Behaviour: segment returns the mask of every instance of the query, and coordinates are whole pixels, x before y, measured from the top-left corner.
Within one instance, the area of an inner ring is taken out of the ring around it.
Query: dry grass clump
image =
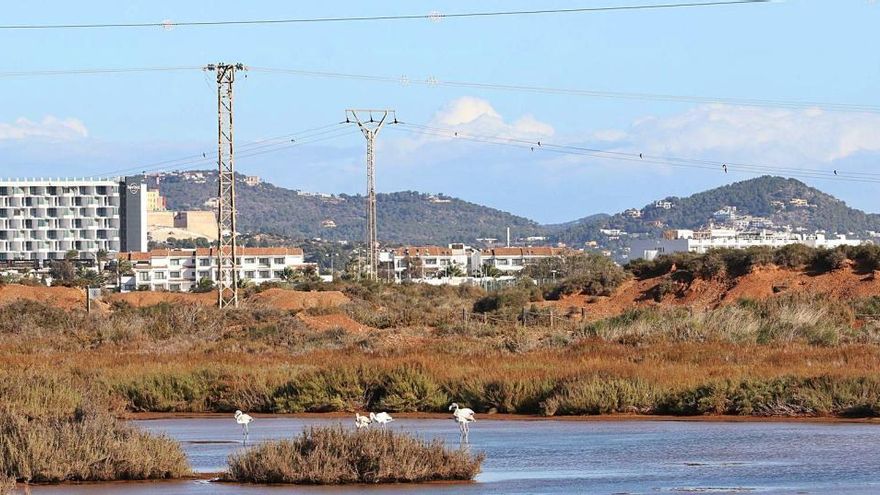
[[[188,463],[179,444],[167,437],[150,435],[119,420],[110,412],[111,406],[106,397],[84,385],[77,387],[71,377],[57,377],[27,373],[3,373],[0,389],[0,475],[16,480],[27,482],[99,481],[177,478],[190,474]]]
[[[0,495],[12,495],[16,487],[16,481],[14,477],[4,474],[0,473]]]
[[[711,309],[695,311],[687,308],[645,308],[633,309],[611,318],[589,323],[580,330],[582,336],[630,344],[639,344],[665,342],[728,342],[738,344],[787,344],[797,342],[826,346],[855,342],[876,342],[876,335],[871,328],[855,329],[852,309],[846,303],[819,297],[788,297],[763,301],[741,300],[738,304]]]
[[[377,429],[355,431],[336,426],[332,427],[312,427],[293,439],[267,442],[230,456],[225,480],[258,483],[325,484],[420,482],[447,480],[472,480],[479,472],[484,455],[473,456],[468,451],[447,449],[440,440],[427,442],[407,434]]]

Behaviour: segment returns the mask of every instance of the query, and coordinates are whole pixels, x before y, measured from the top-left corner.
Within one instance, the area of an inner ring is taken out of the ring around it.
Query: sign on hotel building
[[[40,179],[0,180],[0,260],[28,260],[41,261],[63,259],[68,252],[76,251],[79,258],[93,258],[100,250],[111,254],[125,250],[138,251],[147,249],[145,185],[139,179],[131,178],[123,180],[65,179]]]

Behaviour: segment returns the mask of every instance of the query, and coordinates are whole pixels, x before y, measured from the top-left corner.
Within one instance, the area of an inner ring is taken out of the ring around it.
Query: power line
[[[682,95],[640,92],[625,92],[570,88],[559,88],[513,84],[505,84],[442,80],[432,76],[422,79],[411,79],[405,76],[397,77],[324,71],[317,71],[286,68],[248,67],[254,72],[286,74],[306,77],[344,79],[399,84],[403,86],[414,85],[433,87],[444,87],[556,95],[590,97],[596,98],[705,104],[721,104],[789,109],[819,108],[836,112],[880,113],[880,105],[819,101],[748,98]],[[174,66],[170,67],[98,68],[21,71],[0,72],[0,78],[11,78],[45,76],[90,75],[203,70],[198,66]]]
[[[747,106],[791,109],[820,108],[831,111],[842,112],[880,113],[880,106],[860,104],[794,100],[699,96],[636,92],[624,92],[569,88],[559,88],[513,84],[503,84],[442,80],[432,76],[422,79],[411,79],[406,76],[397,77],[322,71],[315,71],[283,68],[249,67],[254,72],[287,74],[308,77],[345,79],[398,84],[403,86],[414,85],[433,87],[446,87],[557,95],[591,97],[598,98],[689,103],[709,104],[714,103]]]
[[[832,172],[810,169],[799,169],[751,164],[738,164],[734,162],[725,162],[674,157],[655,156],[642,153],[605,150],[549,143],[542,140],[531,141],[500,136],[490,136],[470,134],[452,129],[443,129],[400,122],[401,125],[392,128],[410,133],[470,141],[480,143],[511,147],[525,150],[547,152],[569,155],[588,156],[642,164],[663,165],[680,168],[699,169],[724,173],[738,173],[750,175],[764,175],[775,172],[791,177],[862,183],[880,183],[880,174],[863,174]]]
[[[773,166],[765,164],[754,164],[738,162],[688,158],[669,156],[660,156],[648,155],[638,152],[627,152],[611,150],[605,150],[580,146],[566,145],[547,143],[540,140],[529,140],[498,136],[475,136],[485,139],[492,139],[525,145],[532,148],[533,146],[566,149],[603,155],[612,155],[643,159],[647,158],[660,159],[665,161],[709,165],[715,169],[727,167],[735,167],[747,169],[766,170],[771,169],[775,171],[813,174],[833,178],[837,177],[842,178],[880,178],[880,173],[860,172],[850,172],[837,169],[831,170],[804,168]],[[453,129],[406,123],[400,124],[438,132],[452,132],[454,137],[459,136],[459,131]],[[465,133],[472,137],[476,135]]]
[[[287,149],[302,145],[315,143],[353,133],[350,129],[340,128],[338,123],[326,125],[265,139],[249,142],[238,146],[238,158],[245,158]],[[101,177],[112,177],[143,172],[153,172],[165,170],[190,168],[195,165],[204,165],[217,162],[217,151],[204,152],[173,159],[108,171],[96,176]],[[335,135],[325,136],[330,133],[336,133]]]
[[[605,12],[693,8],[765,3],[770,3],[772,0],[728,0],[724,1],[696,2],[686,2],[621,6],[609,6],[557,9],[519,10],[447,13],[433,12],[426,14],[418,14],[300,18],[205,21],[186,21],[178,22],[167,20],[159,22],[111,23],[57,24],[24,24],[0,25],[0,30],[37,30],[82,29],[135,28],[158,28],[227,26],[296,24],[301,23],[331,23],[385,21],[420,20],[439,21],[445,19],[478,18],[508,16],[526,16],[560,14],[596,13]]]
[[[171,66],[169,67],[150,67],[128,68],[96,68],[74,69],[44,70],[20,71],[12,71],[0,72],[0,78],[30,77],[35,76],[52,76],[75,75],[109,74],[122,73],[164,72],[202,70],[201,66]]]

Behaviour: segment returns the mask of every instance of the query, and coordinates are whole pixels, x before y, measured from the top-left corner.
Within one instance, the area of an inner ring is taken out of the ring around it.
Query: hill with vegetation
[[[377,194],[377,209],[380,241],[390,243],[445,244],[452,242],[474,243],[477,238],[504,238],[508,226],[518,237],[538,235],[544,231],[536,222],[495,209],[442,195],[436,196],[411,191]],[[360,195],[333,195],[310,193],[283,188],[265,182],[252,186],[244,183],[245,176],[239,176],[236,186],[239,230],[243,232],[276,234],[295,239],[362,240],[365,230],[365,197]],[[217,195],[217,172],[201,171],[202,178],[190,173],[166,174],[159,180],[159,188],[170,210],[207,209],[206,202]]]
[[[726,207],[735,207],[738,215],[760,217],[777,227],[788,227],[810,231],[825,231],[829,233],[860,234],[870,230],[880,230],[880,215],[867,213],[847,206],[843,201],[794,179],[770,176],[764,176],[734,183],[685,197],[668,197],[649,204],[639,210],[633,210],[606,217],[594,215],[568,224],[563,224],[554,229],[553,236],[555,240],[572,244],[578,244],[592,240],[601,241],[603,237],[599,229],[619,229],[631,234],[638,233],[649,236],[657,236],[664,229],[696,229],[707,226],[713,219],[714,213]],[[664,208],[663,202],[668,202],[668,208]]]

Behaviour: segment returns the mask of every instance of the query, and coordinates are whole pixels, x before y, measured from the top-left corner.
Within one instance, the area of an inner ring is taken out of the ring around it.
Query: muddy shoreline
[[[741,423],[825,423],[829,424],[844,423],[880,424],[880,418],[850,418],[829,416],[817,417],[800,417],[778,416],[767,417],[718,415],[687,416],[620,414],[577,416],[549,416],[518,414],[498,413],[494,414],[478,414],[478,420],[495,421],[565,421],[588,422],[619,421],[658,421],[681,422],[718,422]],[[231,418],[231,413],[153,412],[143,412],[141,413],[128,413],[120,418],[130,420],[196,419],[203,418]],[[348,420],[354,418],[354,413],[330,412],[326,413],[287,413],[283,414],[263,413],[249,413],[256,418],[337,419]],[[452,415],[445,413],[394,413],[396,419],[450,419]]]

